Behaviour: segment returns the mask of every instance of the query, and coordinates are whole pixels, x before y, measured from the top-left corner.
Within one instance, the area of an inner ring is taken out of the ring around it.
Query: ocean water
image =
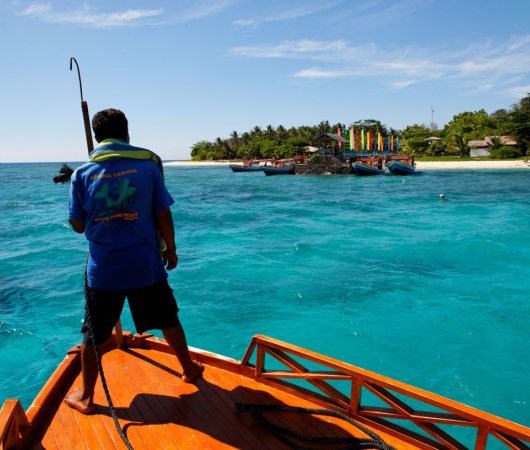
[[[530,170],[430,171],[412,177],[298,176],[265,177],[262,173],[232,173],[228,167],[166,167],[166,182],[175,200],[173,208],[180,263],[170,276],[190,345],[240,359],[254,333],[265,334],[346,361],[530,426]],[[82,277],[87,248],[84,237],[73,232],[67,223],[68,185],[56,185],[51,181],[61,164],[0,164],[0,404],[7,398],[19,398],[26,409],[68,349],[79,342],[83,304]],[[122,318],[124,329],[134,329],[127,310]]]

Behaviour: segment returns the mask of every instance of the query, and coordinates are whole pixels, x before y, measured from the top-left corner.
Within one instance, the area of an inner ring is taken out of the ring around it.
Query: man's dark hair
[[[103,110],[95,114],[92,120],[92,127],[97,142],[112,138],[116,139],[129,140],[128,123],[126,116],[122,111],[111,108],[109,109]]]

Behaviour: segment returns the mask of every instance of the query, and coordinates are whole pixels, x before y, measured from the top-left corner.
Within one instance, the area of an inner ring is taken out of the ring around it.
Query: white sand
[[[497,161],[494,160],[490,161],[418,161],[416,163],[416,170],[448,170],[461,169],[465,170],[476,169],[513,169],[530,168],[530,162],[526,162],[521,160],[509,160]],[[192,161],[173,161],[164,163],[165,166],[227,166],[230,164],[241,164],[241,161],[204,161],[200,162]]]
[[[163,165],[166,166],[227,166],[230,164],[243,164],[239,161],[199,161],[201,162],[193,161],[172,161],[170,162],[164,162]]]
[[[472,169],[511,169],[530,168],[530,164],[520,160],[507,160],[497,161],[494,160],[490,161],[431,161],[427,162],[419,161],[416,162],[416,170],[434,170],[463,169],[467,170]]]

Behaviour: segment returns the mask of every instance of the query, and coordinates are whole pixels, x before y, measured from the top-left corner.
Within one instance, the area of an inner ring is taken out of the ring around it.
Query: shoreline
[[[416,170],[454,170],[499,169],[530,169],[530,162],[526,162],[522,160],[494,160],[490,161],[416,161]],[[206,167],[227,166],[231,164],[241,164],[241,161],[203,161],[199,162],[195,161],[171,161],[162,163],[165,166],[183,167],[192,166]]]

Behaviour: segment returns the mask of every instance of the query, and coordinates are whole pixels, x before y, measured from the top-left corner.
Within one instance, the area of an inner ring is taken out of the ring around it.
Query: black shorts
[[[81,331],[84,335],[83,343],[88,344],[100,344],[104,342],[111,336],[113,327],[119,319],[126,299],[127,298],[137,333],[142,333],[148,330],[155,329],[166,330],[179,325],[178,312],[178,307],[171,288],[165,279],[151,285],[132,289],[120,290],[98,290],[85,286],[85,294],[86,300],[84,321]]]

